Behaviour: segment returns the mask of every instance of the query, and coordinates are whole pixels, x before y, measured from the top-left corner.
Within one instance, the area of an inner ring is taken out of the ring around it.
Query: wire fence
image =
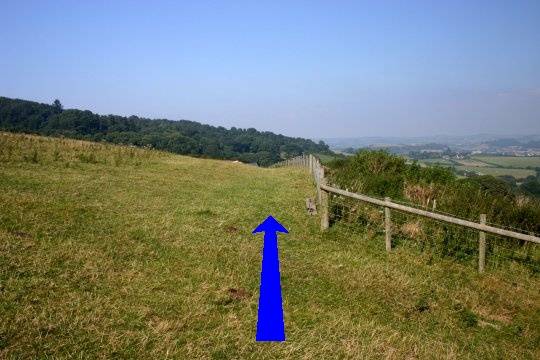
[[[392,200],[391,204],[396,205],[391,211],[385,199],[359,194],[348,193],[335,186],[327,186],[324,174],[324,168],[314,155],[304,155],[275,165],[276,167],[287,166],[295,166],[309,168],[317,188],[317,202],[321,219],[321,228],[324,230],[331,226],[339,226],[340,232],[348,238],[358,238],[379,239],[384,235],[387,245],[387,250],[398,247],[408,247],[423,252],[429,252],[435,256],[446,258],[476,266],[481,273],[486,268],[493,269],[511,266],[521,266],[535,274],[540,273],[540,238],[535,234],[521,230],[511,226],[503,226],[485,221],[475,222],[435,209],[433,205],[427,206],[400,201]],[[362,201],[358,197],[364,198],[369,201]],[[427,213],[422,216],[417,213]]]

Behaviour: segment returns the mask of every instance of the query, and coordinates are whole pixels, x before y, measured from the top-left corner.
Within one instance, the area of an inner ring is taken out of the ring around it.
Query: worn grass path
[[[337,226],[322,236],[318,230],[318,218],[308,216],[304,208],[305,198],[315,191],[304,171],[292,169],[261,169],[231,162],[197,159],[144,150],[63,140],[0,134],[0,358],[76,357],[89,358],[193,358],[216,359],[245,358],[263,359],[378,358],[536,358],[540,356],[540,300],[538,276],[519,268],[478,276],[472,268],[400,248],[387,256],[381,236],[351,237]],[[291,231],[279,239],[287,343],[255,343],[255,332],[262,237],[250,235],[252,229],[271,213]]]

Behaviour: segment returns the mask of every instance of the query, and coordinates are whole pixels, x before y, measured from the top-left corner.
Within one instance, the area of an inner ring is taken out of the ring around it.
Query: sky
[[[295,136],[318,138],[331,137],[461,135],[484,133],[501,135],[540,133],[540,1],[458,1],[314,1],[58,1],[0,1],[0,95],[49,103],[58,97],[66,108],[86,109],[102,114],[135,115],[152,118],[187,119],[218,126],[252,127]]]

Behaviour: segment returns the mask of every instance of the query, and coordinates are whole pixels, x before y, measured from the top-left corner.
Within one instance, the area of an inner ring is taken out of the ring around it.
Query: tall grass
[[[50,138],[46,137],[0,132],[0,163],[15,163],[22,162],[46,165],[51,165],[68,167],[80,164],[96,164],[120,166],[125,165],[137,166],[154,161],[163,156],[162,152],[150,149],[143,149],[132,146],[122,146],[78,140]]]

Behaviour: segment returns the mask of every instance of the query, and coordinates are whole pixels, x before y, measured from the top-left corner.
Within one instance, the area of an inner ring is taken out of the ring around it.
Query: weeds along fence
[[[484,272],[487,263],[493,267],[502,265],[502,260],[510,260],[525,265],[535,273],[540,272],[540,236],[515,229],[488,223],[485,214],[481,214],[478,222],[464,219],[436,210],[435,205],[430,208],[421,208],[417,205],[393,200],[389,198],[383,199],[347,191],[328,184],[325,175],[325,169],[318,158],[312,155],[302,155],[273,165],[276,167],[289,166],[307,168],[312,176],[317,189],[317,205],[321,220],[321,230],[325,232],[331,225],[339,226],[347,231],[351,237],[361,230],[372,235],[379,233],[384,234],[386,250],[391,251],[393,247],[408,243],[412,243],[422,250],[430,248],[440,255],[454,257],[465,260],[475,259],[480,273]]]

